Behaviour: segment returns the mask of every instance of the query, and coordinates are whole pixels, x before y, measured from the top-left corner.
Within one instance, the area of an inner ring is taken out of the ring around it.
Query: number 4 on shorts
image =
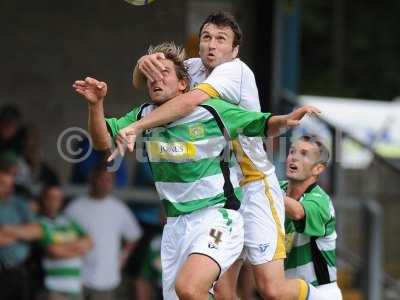
[[[215,230],[217,229],[212,228],[210,231],[209,235],[213,238],[214,238],[214,242],[217,246],[222,240],[221,241],[222,233],[223,232],[219,231]]]

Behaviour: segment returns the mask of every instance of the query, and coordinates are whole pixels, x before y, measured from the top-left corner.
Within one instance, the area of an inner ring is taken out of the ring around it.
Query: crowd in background
[[[146,163],[135,163],[135,173],[140,174],[130,183],[127,164],[125,161],[116,173],[108,173],[104,161],[105,153],[95,151],[85,160],[72,166],[70,182],[62,184],[57,173],[42,158],[38,130],[31,126],[26,126],[18,108],[10,105],[0,107],[0,299],[55,299],[158,299],[160,294],[161,265],[160,261],[161,223],[160,208],[154,205],[134,204],[116,198],[113,194],[113,187],[141,186],[152,186],[151,174]],[[89,192],[70,198],[64,195],[63,184],[87,185]],[[88,147],[89,143],[85,139],[79,147]],[[126,287],[122,293],[121,282]]]

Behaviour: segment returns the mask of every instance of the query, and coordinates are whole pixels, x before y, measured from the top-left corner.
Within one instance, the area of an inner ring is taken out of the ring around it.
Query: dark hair
[[[185,50],[178,46],[173,42],[165,42],[155,46],[150,46],[148,50],[148,54],[153,54],[158,52],[163,53],[166,59],[170,60],[174,63],[176,75],[179,80],[184,80],[187,84],[185,92],[189,91],[190,87],[190,77],[188,72],[184,64],[185,56]]]
[[[230,27],[232,30],[234,34],[233,47],[240,46],[242,39],[242,31],[234,16],[231,14],[227,12],[214,12],[207,17],[200,27],[199,36],[200,37],[203,29],[206,24],[213,24],[219,27]]]
[[[12,105],[5,105],[1,107],[0,108],[0,121],[20,121],[21,117],[21,114],[19,110],[16,106]]]
[[[327,166],[329,161],[330,155],[328,148],[325,145],[317,135],[303,135],[297,140],[299,140],[310,143],[316,145],[319,151],[319,159],[318,163],[320,163],[326,166]]]

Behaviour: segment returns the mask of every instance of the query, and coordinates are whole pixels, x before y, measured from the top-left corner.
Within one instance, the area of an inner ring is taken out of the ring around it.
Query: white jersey
[[[198,88],[209,94],[208,88],[218,93],[218,97],[251,111],[260,111],[260,103],[254,75],[250,68],[238,58],[215,67],[208,77],[204,66],[200,58],[192,58],[185,61],[191,80],[191,88]],[[244,177],[240,183],[243,184],[261,179],[266,175],[268,176],[274,172],[274,167],[268,160],[267,155],[263,147],[263,142],[261,137],[247,137],[239,135],[239,143],[233,143],[235,152]]]

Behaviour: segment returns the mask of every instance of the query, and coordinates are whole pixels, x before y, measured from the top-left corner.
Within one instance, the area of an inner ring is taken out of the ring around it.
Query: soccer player
[[[284,240],[284,205],[280,186],[275,174],[274,166],[268,161],[261,138],[239,135],[233,144],[235,153],[241,169],[241,185],[245,194],[240,210],[244,218],[245,230],[244,255],[252,266],[258,291],[264,299],[305,299],[308,289],[312,288],[303,280],[285,280],[283,261],[285,257]],[[238,58],[239,48],[241,42],[242,34],[240,27],[232,16],[226,13],[215,13],[207,17],[200,29],[199,58],[188,59],[185,63],[192,80],[192,88],[189,92],[182,94],[162,105],[125,130],[121,131],[118,138],[120,154],[124,154],[123,143],[127,143],[129,149],[132,150],[134,142],[133,136],[138,135],[141,131],[171,122],[187,115],[195,109],[198,105],[211,98],[218,97],[252,111],[260,111],[260,107],[258,93],[254,75],[247,65]],[[156,53],[139,59],[133,75],[133,85],[140,86],[141,75],[145,75],[148,80],[161,80],[163,76],[163,68],[158,60],[163,57],[163,53]],[[225,299],[235,298],[236,284],[242,261],[238,261],[219,281],[216,287],[216,296]]]
[[[212,284],[231,266],[241,253],[243,246],[243,217],[237,212],[242,194],[237,175],[233,170],[230,154],[230,141],[238,137],[239,128],[244,135],[254,136],[277,135],[284,128],[296,125],[307,112],[317,112],[314,107],[303,107],[286,116],[272,116],[267,113],[249,112],[219,99],[212,99],[197,108],[186,117],[172,123],[143,132],[146,150],[153,173],[156,187],[165,209],[168,218],[163,233],[161,254],[163,273],[163,299],[206,299]],[[100,149],[111,148],[111,137],[115,137],[120,130],[133,124],[163,103],[185,92],[189,87],[189,77],[183,64],[180,52],[174,44],[166,43],[151,49],[150,53],[163,52],[165,59],[160,60],[164,68],[162,80],[147,81],[148,92],[152,103],[136,108],[121,118],[104,119],[103,100],[107,91],[107,85],[92,78],[76,81],[73,86],[77,92],[83,95],[89,103],[89,129],[95,146]]]
[[[285,272],[288,278],[299,277],[303,278],[308,282],[317,287],[318,293],[318,299],[342,300],[341,292],[336,282],[336,256],[335,252],[336,246],[335,213],[331,199],[317,183],[318,178],[325,169],[329,159],[329,151],[316,136],[302,136],[292,144],[286,163],[286,173],[287,181],[280,184],[286,193],[285,206],[287,217],[285,224],[287,248],[287,258],[285,262]]]

